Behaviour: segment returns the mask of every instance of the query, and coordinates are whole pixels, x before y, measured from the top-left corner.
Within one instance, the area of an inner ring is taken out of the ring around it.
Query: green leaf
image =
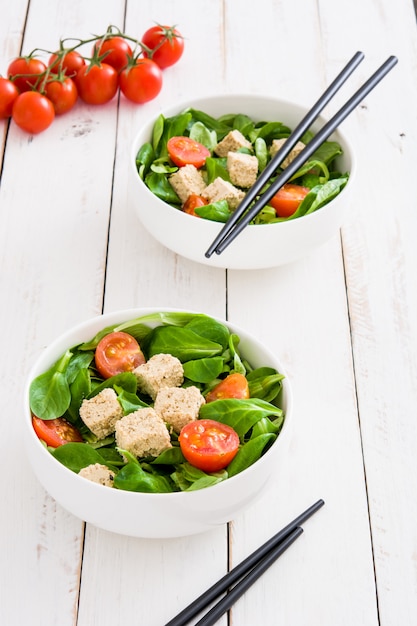
[[[118,395],[118,399],[121,406],[123,410],[124,415],[131,413],[141,408],[149,407],[149,405],[141,400],[135,393],[127,391],[118,385],[114,385],[114,389]]]
[[[283,410],[263,400],[251,398],[246,400],[242,399],[222,399],[207,403],[200,408],[200,419],[212,419],[226,424],[232,427],[238,434],[240,439],[243,440],[245,436],[257,421],[265,417],[274,416],[282,416]]]
[[[145,177],[145,183],[154,194],[161,199],[166,202],[180,205],[181,201],[177,195],[173,188],[167,179],[165,174],[161,173],[151,172]]]
[[[155,153],[153,148],[150,143],[145,143],[139,150],[136,157],[136,167],[139,175],[142,180],[144,180],[145,176],[150,169],[151,165],[155,158]]]
[[[189,132],[189,137],[194,140],[205,146],[208,150],[212,151],[217,144],[217,133],[213,130],[209,130],[202,122],[198,121],[192,125]]]
[[[120,469],[114,480],[114,486],[119,489],[136,492],[157,493],[166,493],[171,492],[174,490],[170,481],[167,477],[161,475],[149,473],[142,468],[140,464],[130,462]]]
[[[285,377],[283,375],[278,373],[274,368],[262,367],[251,371],[247,375],[248,384],[249,384],[250,397],[254,397],[264,399],[265,401],[272,402],[279,394],[282,388],[282,381]]]
[[[204,358],[188,361],[183,366],[185,378],[198,383],[208,383],[214,379],[216,379],[223,370],[223,365],[224,361],[222,357],[213,357],[209,358]]]
[[[222,351],[222,346],[205,338],[186,328],[166,326],[161,326],[154,329],[149,338],[147,349],[149,357],[161,353],[170,354],[176,357],[182,362],[205,357],[210,357],[220,355]]]
[[[101,454],[87,443],[68,443],[61,446],[52,451],[52,455],[61,463],[71,470],[77,473],[83,468],[95,463],[106,464]]]
[[[220,344],[225,349],[228,345],[230,333],[229,329],[223,324],[215,319],[203,314],[195,314],[192,318],[185,326],[200,336]]]
[[[228,204],[226,200],[221,200],[199,207],[195,207],[195,213],[201,217],[209,220],[223,223],[227,222],[231,214],[231,211]]]
[[[236,455],[227,468],[229,477],[236,475],[257,461],[262,455],[266,446],[271,444],[276,439],[276,435],[272,433],[265,433],[267,434],[262,434],[248,441],[245,445],[241,447]]]
[[[94,387],[93,391],[88,396],[89,399],[97,395],[101,391],[106,388],[113,388],[116,386],[122,387],[126,392],[135,393],[137,389],[137,379],[135,375],[131,372],[123,372],[105,380],[101,383]]]
[[[66,376],[66,372],[73,353],[68,349],[63,356],[48,370],[33,380],[30,386],[29,397],[30,407],[35,416],[45,420],[50,420],[64,415],[70,405],[71,397],[68,381]]]

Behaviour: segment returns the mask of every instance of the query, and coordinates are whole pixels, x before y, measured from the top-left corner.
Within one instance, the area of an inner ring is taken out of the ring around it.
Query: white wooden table
[[[2,492],[0,515],[0,623],[4,626],[116,626],[120,625],[161,626],[246,555],[318,498],[325,499],[325,507],[305,524],[305,533],[218,624],[238,626],[410,626],[417,623],[417,196],[415,187],[417,156],[417,36],[413,0],[296,0],[259,0],[249,6],[241,0],[92,0],[88,1],[4,0],[0,30],[0,72],[5,76],[9,60],[36,47],[55,49],[60,37],[88,37],[112,24],[137,37],[155,22],[178,25],[187,42],[181,63],[164,72],[164,88],[156,100],[139,107],[116,99],[102,107],[79,105],[37,137],[24,134],[14,125],[1,122],[2,170],[0,197],[1,386],[0,413]],[[290,459],[263,499],[230,524],[203,535],[173,540],[141,540],[111,534],[84,524],[57,505],[37,482],[24,455],[21,438],[23,387],[29,368],[45,346],[69,326],[107,310],[156,305],[188,308],[227,318],[253,332],[280,355],[294,388],[295,412]],[[127,187],[129,146],[141,123],[171,103],[196,95],[245,90],[293,98],[309,106],[357,49],[367,57],[325,113],[329,116],[392,53],[400,63],[343,125],[357,151],[359,169],[349,217],[340,234],[303,261],[277,269],[244,272],[213,269],[178,257],[155,242],[135,219]]]

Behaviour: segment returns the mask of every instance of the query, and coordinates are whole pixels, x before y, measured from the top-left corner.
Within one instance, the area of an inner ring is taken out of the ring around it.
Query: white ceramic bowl
[[[197,262],[216,267],[235,269],[254,269],[274,267],[292,262],[308,254],[315,248],[323,244],[338,232],[349,208],[350,194],[355,175],[355,160],[353,150],[347,138],[338,130],[328,139],[338,141],[343,149],[343,155],[335,161],[340,172],[350,171],[349,181],[340,194],[325,206],[313,213],[293,220],[267,225],[250,225],[219,255],[215,253],[208,259],[204,254],[223,226],[222,224],[188,215],[157,198],[147,187],[137,173],[135,159],[139,148],[150,140],[155,119],[150,119],[138,132],[131,147],[130,158],[131,200],[139,218],[144,226],[153,237],[168,248],[182,256]],[[307,113],[307,107],[280,99],[265,96],[239,94],[214,96],[192,100],[174,105],[161,112],[167,118],[191,107],[202,110],[216,117],[230,113],[243,113],[257,121],[280,121],[293,129]],[[311,128],[316,131],[322,127],[325,121],[321,116]]]
[[[108,326],[154,312],[173,310],[157,308],[124,310],[96,317],[74,327],[57,339],[43,351],[29,374],[24,395],[24,438],[26,450],[33,469],[39,480],[49,494],[66,509],[83,520],[103,529],[125,535],[146,538],[164,538],[190,535],[206,531],[233,519],[261,493],[273,475],[275,481],[282,474],[288,447],[288,432],[291,427],[292,415],[292,395],[289,381],[284,378],[281,404],[286,416],[283,427],[276,441],[260,459],[244,471],[216,485],[198,491],[167,493],[138,493],[104,487],[79,476],[57,461],[40,442],[33,430],[29,405],[29,388],[32,380],[51,366],[68,348],[90,339],[99,331]],[[285,375],[284,369],[277,357],[245,331],[219,319],[241,337],[240,350],[253,366],[269,365]]]

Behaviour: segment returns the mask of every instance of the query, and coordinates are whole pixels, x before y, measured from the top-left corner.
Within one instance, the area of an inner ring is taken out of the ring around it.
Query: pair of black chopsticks
[[[320,499],[302,513],[217,582],[166,624],[165,626],[184,626],[222,593],[227,592],[227,594],[215,604],[194,626],[212,626],[243,594],[294,541],[302,534],[303,530],[300,525],[324,505],[324,501]],[[234,587],[230,588],[235,583]]]
[[[324,126],[277,178],[274,182],[259,198],[248,211],[250,205],[298,141],[320,113],[325,106],[336,93],[364,57],[363,52],[357,52],[298,125],[258,178],[254,185],[250,188],[242,201],[223,227],[204,255],[209,259],[213,253],[221,254],[225,249],[252,220],[278,191],[289,180],[314,152],[396,64],[398,60],[395,56],[390,56],[378,69],[331,119]]]

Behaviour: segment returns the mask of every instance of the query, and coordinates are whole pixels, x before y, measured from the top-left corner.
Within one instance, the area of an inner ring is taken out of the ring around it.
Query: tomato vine
[[[113,99],[119,90],[129,101],[140,104],[150,101],[160,93],[163,83],[163,70],[178,62],[184,51],[184,39],[175,26],[164,26],[159,24],[148,29],[140,39],[135,39],[111,24],[104,33],[84,39],[69,37],[60,40],[58,49],[54,51],[36,48],[28,55],[17,57],[10,62],[7,71],[7,78],[0,76],[0,119],[11,118],[22,130],[34,134],[41,132],[51,125],[56,115],[62,115],[71,110],[79,100],[91,105],[103,104]],[[89,56],[82,53],[81,48],[92,43],[92,50]],[[46,63],[41,58],[42,54],[50,57]]]

